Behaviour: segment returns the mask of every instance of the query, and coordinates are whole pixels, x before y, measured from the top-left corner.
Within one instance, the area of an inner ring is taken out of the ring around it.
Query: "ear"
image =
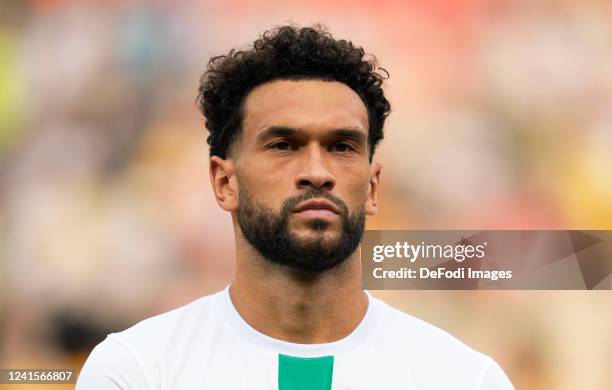
[[[380,177],[382,166],[380,163],[376,163],[371,166],[370,178],[367,197],[365,205],[365,213],[368,215],[375,215],[378,210],[378,193],[380,186]]]
[[[235,170],[234,159],[229,159],[225,160],[217,156],[212,156],[209,161],[209,172],[211,183],[217,202],[222,209],[231,212],[238,210],[238,185]]]

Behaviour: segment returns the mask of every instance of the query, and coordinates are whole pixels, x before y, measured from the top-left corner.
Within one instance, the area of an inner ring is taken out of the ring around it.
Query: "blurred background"
[[[0,21],[0,367],[80,367],[93,346],[111,332],[121,330],[146,317],[166,311],[223,288],[233,279],[233,239],[230,217],[217,207],[209,186],[206,132],[195,102],[198,79],[210,57],[247,45],[269,28],[289,21],[303,25],[324,22],[336,37],[349,39],[374,55],[391,76],[385,88],[393,108],[376,159],[384,164],[380,214],[368,221],[369,229],[515,228],[612,229],[612,2],[605,0],[528,0],[300,1],[135,1],[1,0]],[[518,389],[612,389],[612,293],[608,291],[402,291],[374,292],[388,303],[444,328],[468,344],[496,358]],[[73,386],[13,386],[9,388],[69,388]]]

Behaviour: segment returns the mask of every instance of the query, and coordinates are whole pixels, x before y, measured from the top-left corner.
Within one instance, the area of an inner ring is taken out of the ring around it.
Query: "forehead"
[[[298,129],[311,130],[327,130],[341,128],[352,128],[360,130],[367,134],[368,128],[368,116],[366,108],[359,95],[344,83],[333,81],[311,80],[277,80],[257,86],[249,93],[245,101],[244,108],[243,131],[247,137],[251,136],[264,129],[271,126],[284,126]]]

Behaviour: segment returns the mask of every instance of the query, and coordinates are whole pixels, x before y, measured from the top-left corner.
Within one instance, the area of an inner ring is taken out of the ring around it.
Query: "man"
[[[213,58],[200,82],[199,101],[209,132],[211,182],[219,206],[232,214],[236,246],[236,273],[233,282],[225,290],[159,316],[150,318],[120,333],[111,334],[93,350],[80,375],[76,389],[306,389],[310,390],[385,389],[442,389],[497,390],[513,389],[510,382],[494,360],[473,350],[439,329],[398,311],[361,290],[360,244],[366,215],[376,214],[382,165],[371,162],[390,108],[381,88],[383,77],[373,60],[365,60],[363,50],[344,40],[336,40],[320,27],[300,29],[284,26],[265,33],[249,50]]]

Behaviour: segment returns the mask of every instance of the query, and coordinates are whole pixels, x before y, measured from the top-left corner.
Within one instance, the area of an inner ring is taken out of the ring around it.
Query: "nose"
[[[296,178],[296,185],[298,189],[302,190],[310,188],[317,189],[323,189],[328,191],[332,190],[335,185],[335,178],[328,166],[329,161],[326,161],[325,157],[318,147],[311,147],[309,148],[305,148],[300,171]]]

